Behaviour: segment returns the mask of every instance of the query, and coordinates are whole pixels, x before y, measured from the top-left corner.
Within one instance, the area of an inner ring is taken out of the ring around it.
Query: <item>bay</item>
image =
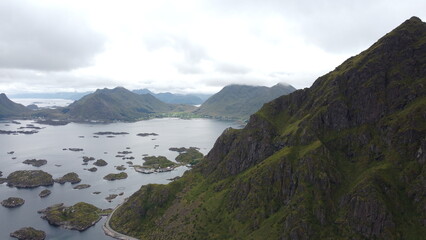
[[[126,162],[131,161],[135,164],[143,165],[143,155],[157,156],[162,155],[173,161],[179,153],[168,150],[172,147],[198,147],[202,153],[207,154],[220,134],[228,127],[238,127],[235,123],[208,119],[192,119],[188,120],[168,118],[129,123],[89,124],[71,123],[64,126],[52,126],[42,125],[26,120],[16,124],[5,122],[0,123],[0,129],[16,131],[20,127],[24,127],[30,124],[41,128],[38,133],[27,135],[0,135],[0,169],[3,173],[3,177],[17,170],[42,170],[51,174],[56,178],[60,177],[69,172],[76,172],[82,180],[79,184],[91,184],[90,188],[75,191],[70,183],[61,185],[56,183],[51,187],[40,187],[32,189],[20,189],[8,187],[5,183],[0,185],[0,201],[12,196],[22,198],[26,201],[24,205],[18,208],[10,209],[0,206],[0,239],[12,239],[8,234],[22,227],[32,226],[37,229],[45,231],[48,239],[113,239],[103,234],[102,226],[106,219],[105,217],[94,226],[83,232],[63,229],[49,225],[45,220],[41,219],[37,211],[58,203],[64,203],[69,206],[81,201],[90,203],[100,208],[114,208],[142,186],[151,183],[167,184],[171,178],[182,175],[189,168],[182,166],[170,172],[150,174],[142,174],[135,171]],[[83,156],[93,157],[97,159],[103,159],[108,162],[107,166],[101,167],[95,172],[84,170],[93,166],[93,161],[89,162],[87,166],[83,165]],[[114,168],[120,165],[125,165],[128,178],[123,180],[107,181],[103,179],[106,174],[121,172]],[[25,159],[44,159],[48,161],[46,165],[39,167],[22,164]],[[130,160],[116,157],[119,151],[132,151],[127,156],[132,156],[136,159]],[[128,132],[124,135],[94,135],[95,132]],[[45,198],[41,198],[37,195],[44,189],[52,190],[52,194]],[[104,199],[111,194],[118,194],[124,192],[110,203]],[[159,136],[137,137],[137,133],[155,133]],[[83,151],[76,152],[64,149],[82,147]],[[102,192],[99,194],[92,194],[96,191]]]

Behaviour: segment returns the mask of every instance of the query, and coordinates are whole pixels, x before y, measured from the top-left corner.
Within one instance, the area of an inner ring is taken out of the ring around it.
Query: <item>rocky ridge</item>
[[[210,152],[200,164],[181,178],[166,185],[145,185],[117,210],[109,222],[113,229],[131,236],[147,239],[337,239],[422,239],[426,234],[426,189],[426,123],[426,24],[414,16],[383,37],[364,52],[347,60],[333,71],[317,79],[311,88],[297,91],[287,96],[283,96],[263,106],[261,110],[252,116],[244,130],[227,129],[219,138]]]

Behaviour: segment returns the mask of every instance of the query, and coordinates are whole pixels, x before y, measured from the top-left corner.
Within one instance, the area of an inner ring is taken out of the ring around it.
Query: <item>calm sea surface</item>
[[[37,133],[30,135],[0,135],[0,169],[5,177],[17,170],[35,170],[39,169],[49,173],[55,178],[60,177],[69,172],[76,172],[82,180],[79,184],[91,184],[90,188],[79,190],[74,190],[72,185],[68,183],[61,185],[57,183],[47,189],[51,190],[52,194],[45,198],[41,198],[37,195],[47,187],[40,187],[32,189],[20,189],[8,187],[5,183],[0,185],[0,201],[12,196],[24,198],[25,202],[23,206],[11,209],[0,206],[0,239],[15,239],[8,236],[10,233],[22,227],[30,226],[46,232],[48,239],[113,239],[104,235],[102,228],[105,217],[94,226],[83,232],[50,226],[47,221],[41,219],[37,211],[58,203],[64,203],[69,206],[81,201],[90,203],[100,208],[113,208],[136,191],[143,185],[151,183],[168,183],[170,178],[182,175],[188,168],[180,167],[171,172],[145,175],[134,171],[126,162],[131,161],[135,164],[143,164],[143,154],[158,156],[162,155],[173,161],[179,153],[168,151],[169,147],[198,147],[205,155],[211,149],[215,141],[225,128],[238,126],[234,123],[207,119],[194,119],[188,120],[170,119],[156,119],[131,123],[93,124],[83,124],[71,123],[65,126],[49,126],[36,124],[31,121],[18,121],[22,124],[0,122],[0,130],[16,130],[29,124],[44,128]],[[108,162],[108,166],[98,167],[98,172],[91,172],[84,170],[93,166],[93,160],[85,167],[82,160],[83,155],[99,159],[103,159]],[[114,166],[125,165],[128,178],[123,180],[107,181],[103,179],[106,174],[119,172]],[[24,159],[40,159],[45,159],[49,162],[41,168],[23,164]],[[128,135],[120,135],[110,138],[105,135],[95,139],[94,133],[99,131],[128,132]],[[118,151],[133,151],[128,156],[134,156],[135,160],[125,160],[115,157]],[[110,203],[104,199],[111,194],[116,194],[124,192],[124,196],[119,196]],[[156,136],[139,137],[137,133],[152,133],[160,134]],[[83,148],[81,152],[66,151],[62,148]],[[97,195],[92,193],[96,191],[102,192]],[[7,154],[12,151],[16,153]]]

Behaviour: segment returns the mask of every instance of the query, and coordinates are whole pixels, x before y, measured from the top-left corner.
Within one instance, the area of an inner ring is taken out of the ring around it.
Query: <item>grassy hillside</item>
[[[31,112],[31,110],[20,104],[18,104],[12,101],[3,93],[1,93],[0,96],[0,119],[4,118],[15,117],[21,117]]]
[[[78,120],[123,120],[127,121],[136,120],[141,118],[145,118],[151,115],[159,113],[177,112],[181,112],[193,110],[194,107],[186,105],[181,105],[167,104],[148,94],[139,95],[121,87],[118,87],[113,89],[99,89],[95,92],[86,96],[70,105],[68,108],[64,109],[64,111],[71,119]]]
[[[280,96],[288,94],[296,90],[296,89],[289,85],[278,84],[270,88],[261,86],[235,85],[230,85],[225,87],[219,92],[215,94],[205,101],[196,112],[198,114],[204,116],[223,119],[231,119],[246,120],[252,114],[259,110],[263,104],[272,100]]]
[[[202,162],[181,178],[167,185],[145,185],[116,211],[111,221],[112,227],[118,231],[144,239],[423,239],[426,234],[426,167],[426,24],[413,17],[385,36],[361,54],[347,60],[333,71],[321,77],[308,89],[300,90],[272,101],[251,117],[246,127],[242,130],[228,129],[221,135],[210,152]]]

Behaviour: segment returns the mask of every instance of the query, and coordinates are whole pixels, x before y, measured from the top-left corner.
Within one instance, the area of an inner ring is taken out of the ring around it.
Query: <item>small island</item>
[[[138,133],[137,136],[145,137],[148,136],[158,136],[158,134],[156,133]]]
[[[125,165],[120,165],[122,166],[116,166],[116,169],[120,171],[123,171],[127,169],[127,168],[123,166]]]
[[[178,151],[181,153],[174,159],[178,162],[184,164],[191,165],[191,166],[195,165],[201,161],[203,159],[204,155],[200,152],[199,153],[198,148],[192,147],[188,148],[184,148],[184,151]]]
[[[12,233],[10,233],[10,236],[16,238],[20,240],[43,240],[46,238],[46,234],[44,231],[33,229],[35,228],[29,227],[24,227]]]
[[[142,159],[146,161],[143,164],[144,167],[155,168],[160,168],[175,167],[176,165],[177,164],[169,160],[164,156],[147,156]]]
[[[76,152],[82,151],[85,149],[79,148],[68,148],[68,150]]]
[[[76,185],[76,186],[72,188],[78,190],[85,189],[91,187],[91,185],[87,184],[78,184],[80,185]]]
[[[54,181],[61,184],[65,184],[66,182],[70,182],[71,184],[75,184],[81,182],[81,179],[80,179],[78,174],[74,172],[71,172],[66,174],[60,178],[54,179]]]
[[[54,184],[53,180],[52,175],[41,170],[19,170],[10,174],[7,178],[7,185],[11,187],[24,188],[33,188],[41,186],[50,186]]]
[[[85,162],[94,161],[95,159],[96,158],[92,157],[83,156],[82,159],[83,157],[83,162]]]
[[[105,160],[101,159],[99,159],[97,160],[92,164],[99,167],[104,166],[106,166],[108,164]]]
[[[36,123],[41,124],[55,126],[63,126],[69,124],[67,123],[71,123],[69,121],[57,120],[39,120],[37,121],[36,122]]]
[[[117,132],[106,131],[102,132],[97,132],[93,134],[95,135],[126,135],[130,133],[126,132]]]
[[[118,196],[118,194],[110,194],[109,196],[105,198],[108,202],[110,202]]]
[[[47,189],[42,190],[39,194],[39,197],[44,198],[50,195],[51,193],[51,191]]]
[[[1,202],[1,205],[8,208],[13,208],[21,206],[25,203],[25,200],[21,198],[15,197],[9,197]]]
[[[117,174],[111,173],[103,177],[103,179],[110,181],[125,179],[129,176],[126,174],[128,173],[122,172]]]
[[[31,165],[35,167],[39,167],[44,165],[47,164],[47,160],[43,159],[38,159],[40,160],[34,159],[28,159],[22,162],[25,164]]]
[[[177,164],[167,159],[166,157],[162,156],[148,156],[143,158],[145,161],[142,166],[137,165],[133,165],[135,171],[146,174],[150,174],[156,172],[167,172],[172,171],[175,167],[179,166]]]
[[[96,172],[97,170],[97,168],[95,167],[91,167],[93,168],[86,169],[91,172]]]
[[[63,203],[54,205],[42,210],[38,211],[38,213],[43,214],[41,218],[47,220],[51,225],[63,227],[63,228],[73,230],[83,231],[96,224],[101,218],[103,211],[93,205],[83,202],[79,202],[72,206],[66,207]]]

